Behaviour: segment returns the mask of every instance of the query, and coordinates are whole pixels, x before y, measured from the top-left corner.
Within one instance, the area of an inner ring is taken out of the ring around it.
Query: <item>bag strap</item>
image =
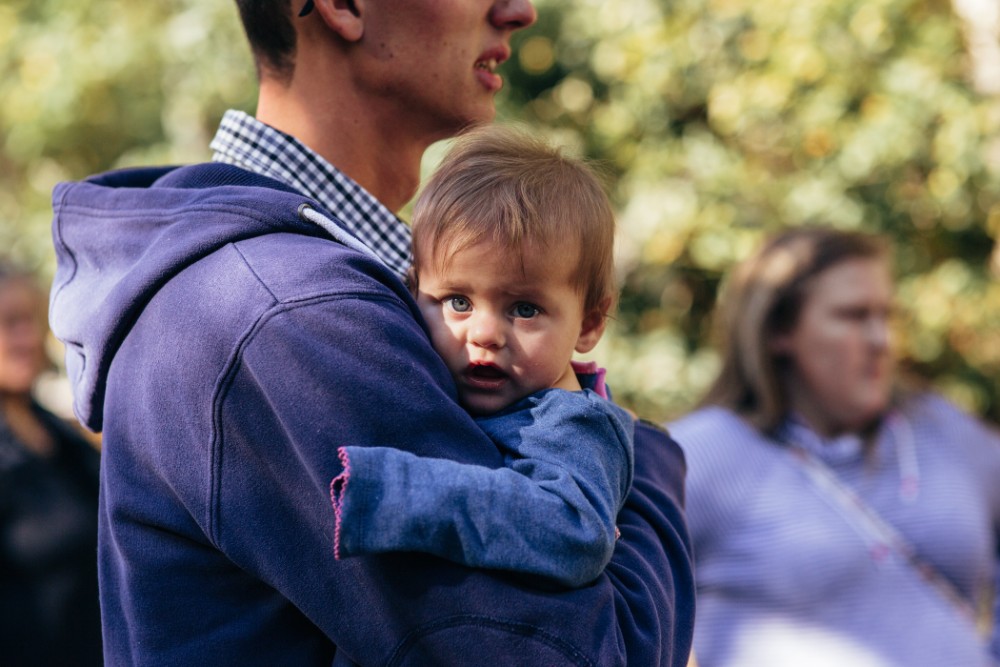
[[[963,596],[951,581],[920,556],[908,540],[855,492],[841,481],[835,473],[822,461],[799,444],[783,441],[795,461],[800,463],[807,476],[827,500],[833,501],[847,520],[866,538],[871,548],[872,558],[877,562],[884,561],[892,551],[900,554],[922,580],[935,590],[971,623],[976,624],[977,611],[973,604]]]

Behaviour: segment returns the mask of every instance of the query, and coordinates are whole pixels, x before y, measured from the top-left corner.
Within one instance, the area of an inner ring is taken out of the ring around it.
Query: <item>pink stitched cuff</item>
[[[334,552],[335,560],[340,560],[340,543],[342,520],[342,506],[344,494],[346,493],[350,475],[350,462],[348,453],[345,447],[340,447],[338,450],[338,456],[344,470],[332,480],[330,484],[330,499],[335,515]]]

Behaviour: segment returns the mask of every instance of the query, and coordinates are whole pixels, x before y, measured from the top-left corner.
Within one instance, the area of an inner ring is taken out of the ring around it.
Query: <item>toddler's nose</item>
[[[475,314],[473,322],[470,324],[469,337],[470,342],[478,347],[489,348],[499,348],[504,346],[505,342],[505,336],[503,330],[503,324],[501,320],[493,314],[480,312]]]

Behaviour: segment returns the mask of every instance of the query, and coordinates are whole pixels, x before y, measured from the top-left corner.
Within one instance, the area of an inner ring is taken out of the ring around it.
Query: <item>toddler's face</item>
[[[453,253],[445,269],[430,261],[420,263],[417,302],[431,330],[433,345],[445,361],[458,386],[460,403],[475,416],[493,413],[536,391],[552,387],[580,389],[569,363],[574,351],[587,352],[595,345],[603,329],[603,312],[584,313],[583,295],[571,281],[577,264],[576,252],[561,250],[547,253],[539,248],[525,247],[519,254],[500,251],[486,241]]]

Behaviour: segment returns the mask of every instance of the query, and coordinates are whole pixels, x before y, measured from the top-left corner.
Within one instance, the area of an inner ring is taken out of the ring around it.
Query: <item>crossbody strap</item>
[[[871,548],[871,555],[876,562],[881,562],[893,551],[901,555],[917,574],[923,580],[970,622],[975,624],[977,617],[976,609],[958,590],[951,581],[921,557],[907,539],[856,493],[842,482],[827,465],[801,446],[785,442],[794,460],[798,461],[808,477],[827,500],[834,502],[845,518],[865,537]]]

